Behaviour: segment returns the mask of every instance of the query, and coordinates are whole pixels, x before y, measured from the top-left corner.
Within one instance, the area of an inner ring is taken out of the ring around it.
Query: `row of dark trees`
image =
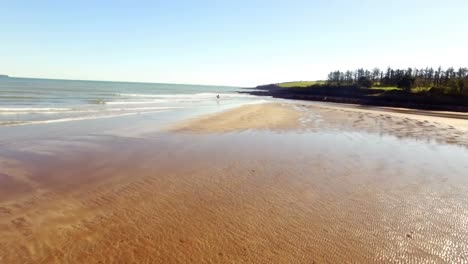
[[[357,85],[365,87],[379,86],[382,87],[394,86],[409,90],[415,87],[433,87],[447,89],[453,92],[461,93],[465,92],[465,86],[468,90],[468,68],[460,68],[456,70],[452,67],[445,70],[440,67],[434,70],[433,68],[418,69],[414,68],[402,69],[393,69],[389,67],[383,71],[378,68],[375,68],[371,70],[363,69],[358,69],[354,71],[337,71],[331,72],[328,76],[328,82],[331,83],[341,85]]]

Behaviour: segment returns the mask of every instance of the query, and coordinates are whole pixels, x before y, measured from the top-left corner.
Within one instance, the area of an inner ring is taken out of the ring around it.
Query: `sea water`
[[[176,111],[180,109],[207,107],[215,105],[234,106],[242,104],[259,102],[263,100],[255,96],[239,93],[242,88],[238,87],[193,85],[149,83],[65,80],[18,78],[0,78],[0,126],[9,126],[44,123],[52,123],[79,120],[105,118],[145,113]]]

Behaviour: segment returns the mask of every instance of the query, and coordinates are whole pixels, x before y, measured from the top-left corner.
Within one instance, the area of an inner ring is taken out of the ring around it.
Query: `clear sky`
[[[363,68],[384,67],[468,66],[468,0],[417,0],[313,1],[276,0],[190,1],[164,0],[124,1],[112,0],[49,1],[0,0],[0,73],[15,76],[50,78],[156,82],[237,85],[248,86],[285,81],[325,79],[329,71]]]

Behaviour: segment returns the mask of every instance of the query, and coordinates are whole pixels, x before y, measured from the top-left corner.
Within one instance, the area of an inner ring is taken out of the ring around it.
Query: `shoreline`
[[[343,110],[357,112],[365,113],[382,114],[398,117],[408,118],[425,121],[432,122],[439,124],[443,124],[456,127],[459,129],[468,131],[468,113],[451,112],[441,111],[435,111],[406,108],[385,107],[373,106],[369,106],[350,104],[322,102],[325,104],[317,105],[317,107],[321,107],[331,109]],[[294,101],[295,102],[299,104],[300,102]]]
[[[464,131],[468,131],[468,114],[445,112],[416,110],[412,109],[398,108],[356,106],[352,104],[330,103],[326,102],[318,104],[309,104],[305,101],[300,101],[293,100],[281,102],[273,102],[251,105],[245,105],[215,113],[203,115],[180,121],[166,127],[164,130],[170,132],[193,133],[223,133],[250,130],[267,130],[274,131],[289,130],[291,131],[305,129],[304,125],[300,121],[304,116],[304,111],[313,111],[323,113],[324,111],[333,111],[333,117],[327,116],[332,119],[344,113],[354,113],[358,115],[366,115],[373,116],[408,120],[409,119],[419,122],[430,123],[437,127],[441,126],[452,127]]]
[[[246,105],[213,114],[205,115],[182,121],[167,126],[164,130],[171,133],[194,134],[213,134],[236,133],[246,131],[257,132],[268,131],[266,132],[319,133],[330,131],[355,131],[381,135],[385,134],[401,138],[410,138],[430,141],[434,140],[443,144],[458,145],[468,148],[468,120],[427,115],[415,114],[413,110],[397,109],[399,110],[380,108],[365,109],[351,105],[317,104],[307,104],[294,101],[290,102],[276,102],[254,105]]]

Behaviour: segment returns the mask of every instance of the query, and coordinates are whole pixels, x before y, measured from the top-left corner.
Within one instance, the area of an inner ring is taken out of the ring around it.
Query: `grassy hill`
[[[306,87],[318,84],[324,84],[325,82],[326,81],[322,81],[318,80],[320,81],[299,81],[289,82],[277,83],[278,86],[284,88],[301,87]]]

